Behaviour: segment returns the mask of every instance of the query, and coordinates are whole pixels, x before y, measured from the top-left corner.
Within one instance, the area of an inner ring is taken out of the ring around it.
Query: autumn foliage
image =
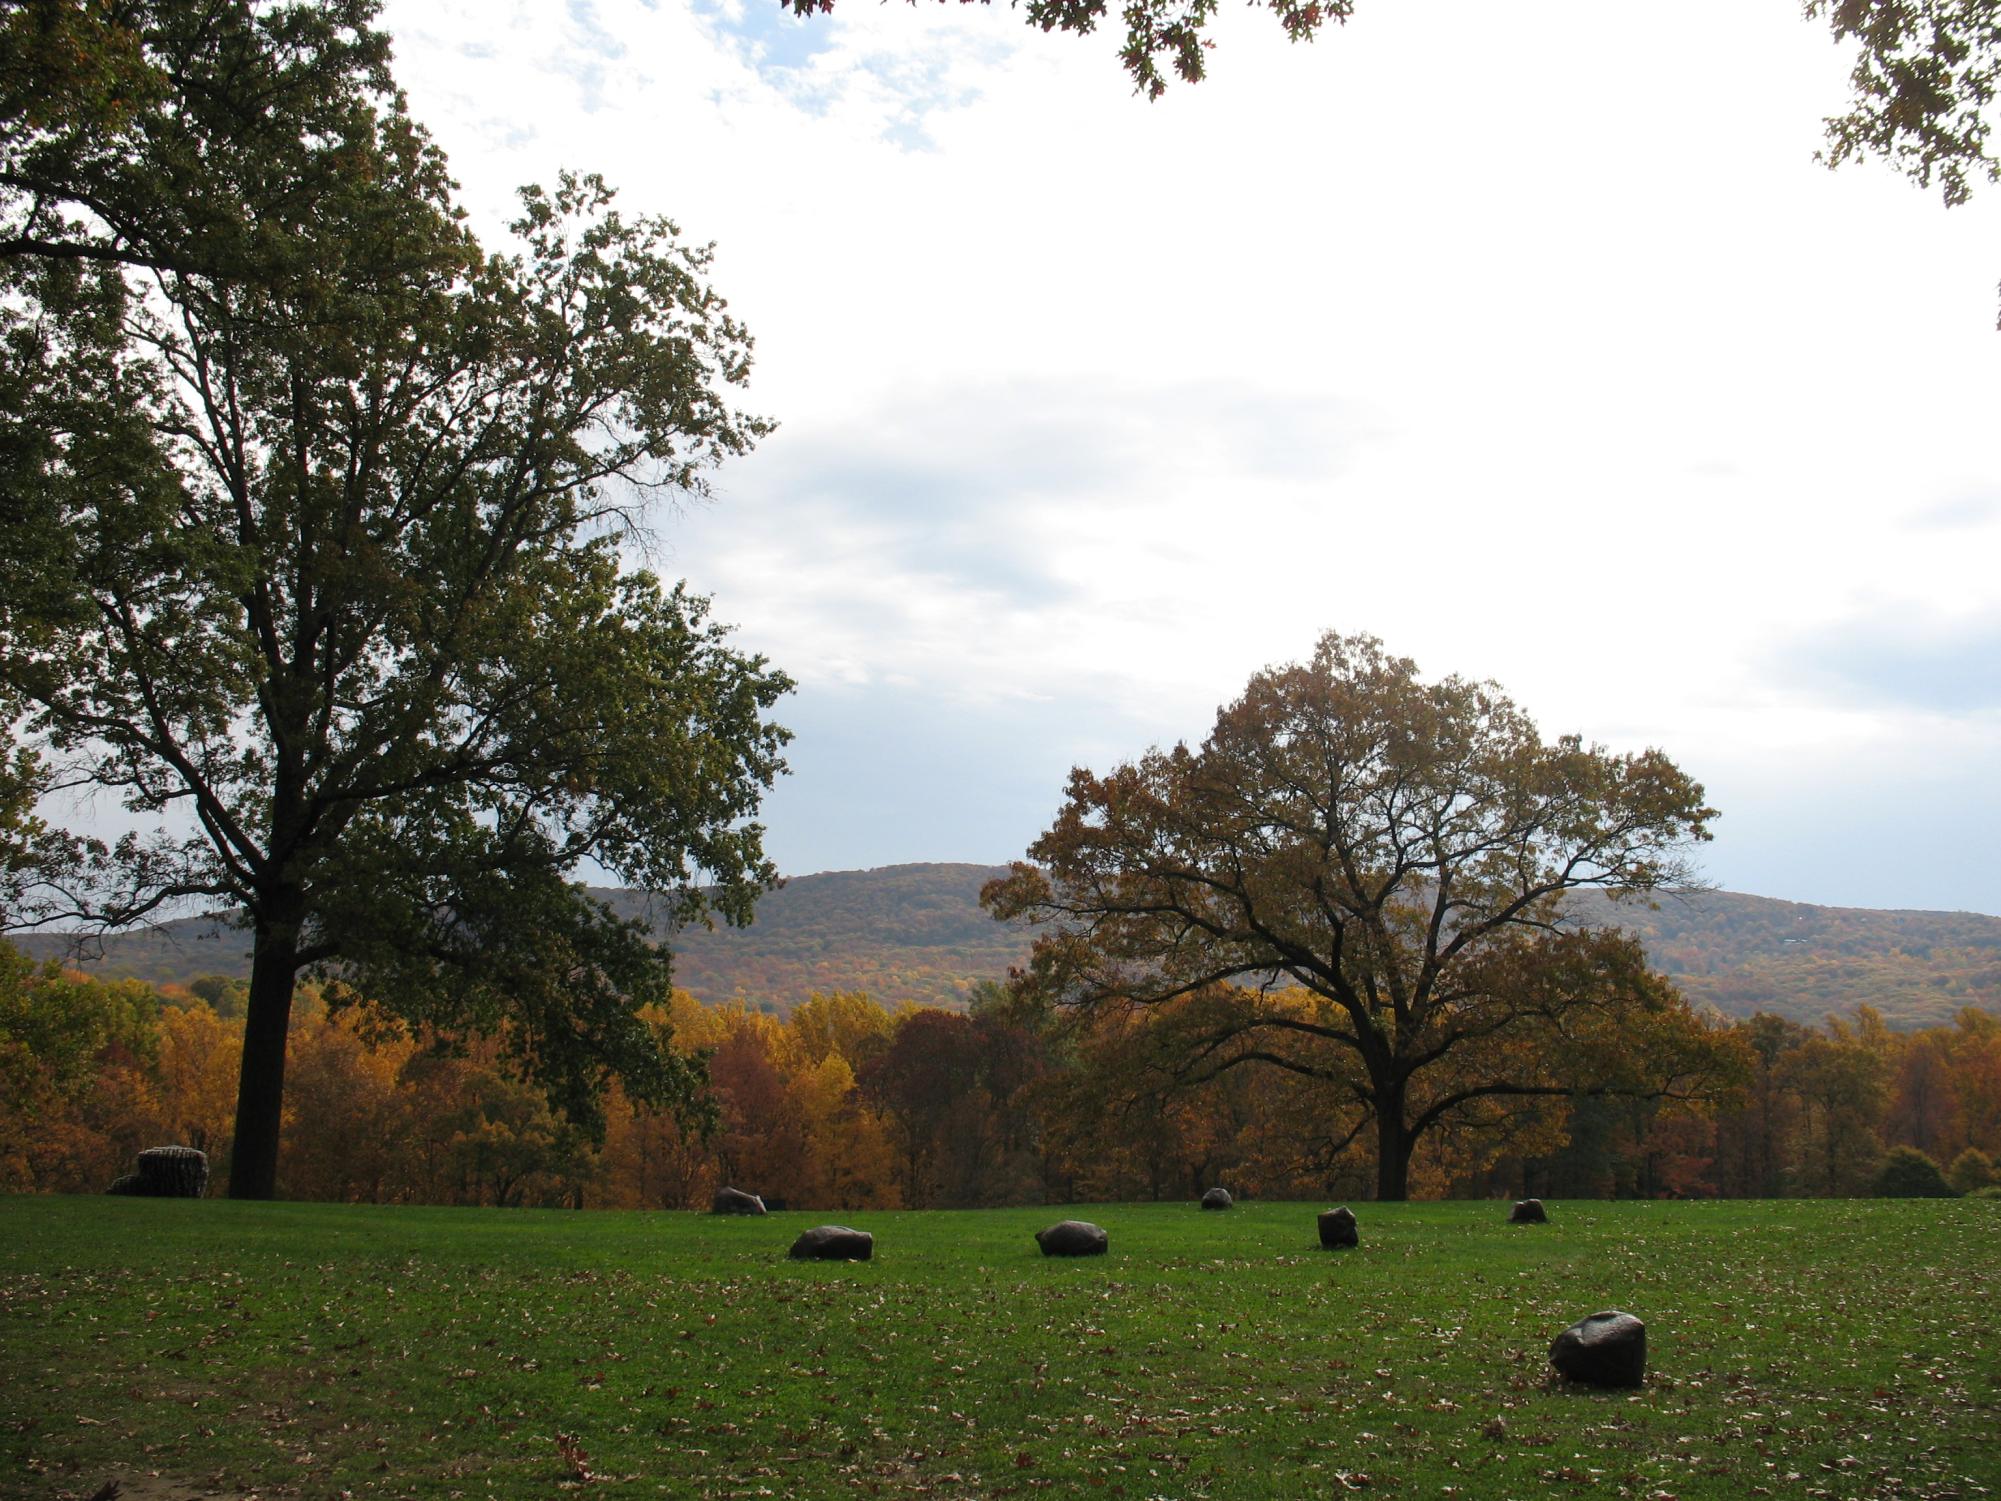
[[[544,1092],[520,1081],[495,1043],[452,1045],[415,1034],[338,988],[308,997],[290,1044],[284,1194],[335,1201],[632,1208],[702,1208],[722,1183],[745,1187],[784,1207],[836,1210],[1187,1198],[1212,1185],[1270,1198],[1364,1197],[1376,1179],[1372,1135],[1327,1083],[1276,1069],[1239,1069],[1191,1082],[1185,1041],[1206,1027],[1205,1007],[1248,1004],[1244,992],[1197,994],[1171,1007],[1042,1020],[990,985],[964,1011],[883,1007],[861,993],[829,992],[783,1017],[743,1004],[707,1006],[680,992],[660,1016],[683,1055],[706,1060],[712,1116],[679,1115],[611,1095],[601,1141],[549,1110]],[[1962,1191],[1991,1183],[2001,1148],[2001,1017],[1968,1007],[1952,1024],[1898,1033],[1867,1008],[1812,1028],[1770,1015],[1713,1025],[1716,1043],[1739,1061],[1739,1088],[1710,1107],[1625,1099],[1538,1100],[1428,1141],[1412,1166],[1412,1192],[1422,1197],[1535,1193],[1548,1197],[1834,1196],[1875,1192],[1895,1148],[1924,1154]],[[0,1192],[100,1192],[144,1147],[175,1142],[201,1147],[225,1171],[241,1036],[241,986],[207,981],[188,987],[94,980],[0,947]],[[1284,992],[1257,1002],[1281,1011],[1314,1001]]]
[[[1624,899],[1688,887],[1688,847],[1710,836],[1702,788],[1657,750],[1620,755],[1567,734],[1550,741],[1496,685],[1452,677],[1430,682],[1375,638],[1326,633],[1306,661],[1257,673],[1199,747],[1155,748],[1101,776],[1077,767],[1055,822],[981,899],[996,916],[1039,925],[1027,976],[1034,995],[1083,1014],[1138,1005],[1200,1020],[1183,1041],[1198,1078],[1246,1065],[1277,1068],[1323,1084],[1333,1109],[1352,1110],[1373,1136],[1378,1198],[1408,1198],[1414,1169],[1456,1139],[1483,1142],[1549,1117],[1550,1101],[1605,1094],[1684,1102],[1717,1098],[1727,1069],[1679,995],[1649,971],[1642,947],[1615,929],[1569,927],[1564,902],[1580,891]],[[1260,999],[1271,991],[1298,992],[1305,1004]]]

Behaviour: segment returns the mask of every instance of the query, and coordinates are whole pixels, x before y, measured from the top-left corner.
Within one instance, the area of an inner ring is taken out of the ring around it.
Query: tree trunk
[[[1778,1198],[1773,1127],[1772,1094],[1774,1087],[1768,1076],[1761,1094],[1761,1121],[1759,1151],[1761,1197]]]
[[[255,931],[228,1194],[233,1199],[267,1200],[275,1197],[287,1042],[297,974],[298,922],[259,919]]]
[[[1400,1086],[1381,1088],[1376,1091],[1378,1158],[1377,1200],[1389,1202],[1399,1202],[1408,1199],[1409,1164],[1416,1138],[1407,1130],[1404,1118],[1404,1091]]]

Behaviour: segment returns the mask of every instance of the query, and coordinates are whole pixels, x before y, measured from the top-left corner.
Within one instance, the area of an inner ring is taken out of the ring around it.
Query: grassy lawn
[[[544,1495],[560,1487],[628,1496],[1034,1496],[1322,1498],[1360,1491],[1409,1496],[1976,1497],[2001,1489],[2001,1203],[1957,1201],[1555,1204],[1545,1227],[1510,1227],[1499,1204],[1359,1205],[1363,1248],[1340,1254],[1316,1248],[1312,1205],[1245,1203],[1220,1215],[1181,1205],[853,1215],[877,1240],[872,1264],[789,1263],[785,1248],[818,1214],[732,1220],[702,1216],[22,1198],[0,1200],[0,1496],[85,1497],[116,1475],[130,1498]],[[1650,1380],[1636,1393],[1565,1389],[1546,1378],[1545,1348],[1565,1323],[1606,1306],[1637,1312],[1650,1327]],[[1030,1234],[1071,1213],[1109,1228],[1110,1256],[1045,1261]]]

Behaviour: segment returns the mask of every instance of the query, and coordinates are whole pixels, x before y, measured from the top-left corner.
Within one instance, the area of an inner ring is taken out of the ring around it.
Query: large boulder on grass
[[[141,1151],[136,1160],[140,1185],[138,1192],[145,1197],[204,1197],[208,1180],[208,1162],[204,1152],[184,1146],[164,1146]]]
[[[1108,1247],[1107,1231],[1095,1224],[1077,1220],[1065,1220],[1035,1233],[1035,1238],[1045,1256],[1085,1256],[1106,1254]]]
[[[1536,1198],[1528,1198],[1514,1203],[1509,1222],[1515,1224],[1538,1224],[1547,1223],[1548,1217],[1542,1201]]]
[[[824,1225],[804,1231],[792,1245],[788,1255],[795,1259],[844,1260],[871,1260],[873,1239],[872,1234],[837,1225]]]
[[[1343,1206],[1324,1211],[1318,1217],[1318,1232],[1321,1245],[1326,1248],[1356,1248],[1359,1244],[1357,1220],[1352,1210]]]
[[[1233,1207],[1233,1198],[1225,1188],[1218,1186],[1205,1191],[1199,1206],[1204,1210],[1227,1210]]]
[[[1631,1387],[1643,1384],[1647,1349],[1645,1324],[1633,1314],[1611,1309],[1590,1315],[1564,1330],[1550,1346],[1549,1363],[1568,1380],[1603,1387]]]
[[[763,1215],[767,1212],[765,1203],[759,1196],[725,1186],[717,1190],[712,1202],[712,1213],[719,1215]]]
[[[141,1196],[144,1190],[138,1173],[131,1173],[118,1176],[106,1191],[108,1195],[125,1196]]]

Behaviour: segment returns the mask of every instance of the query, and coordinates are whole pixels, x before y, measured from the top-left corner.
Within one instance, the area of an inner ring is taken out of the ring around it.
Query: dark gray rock
[[[1510,1223],[1519,1224],[1536,1224],[1547,1223],[1548,1217],[1542,1201],[1536,1198],[1528,1198],[1514,1203],[1510,1218]]]
[[[1645,1324],[1632,1314],[1610,1309],[1588,1316],[1563,1331],[1550,1346],[1549,1362],[1561,1374],[1572,1381],[1606,1387],[1640,1386],[1644,1379],[1647,1350]]]
[[[1075,1220],[1065,1220],[1035,1233],[1035,1239],[1045,1256],[1082,1256],[1106,1254],[1108,1247],[1107,1231],[1094,1223]]]
[[[712,1203],[712,1214],[763,1215],[767,1212],[765,1202],[758,1196],[726,1186],[717,1190]]]
[[[1219,1186],[1207,1190],[1202,1197],[1200,1207],[1205,1210],[1226,1210],[1233,1207],[1233,1199],[1227,1190]]]
[[[143,1150],[136,1158],[141,1195],[157,1197],[201,1197],[205,1194],[208,1178],[208,1165],[205,1153],[185,1146],[166,1146]]]
[[[1318,1232],[1321,1245],[1326,1248],[1358,1248],[1359,1240],[1356,1216],[1349,1208],[1343,1206],[1324,1211],[1318,1217]]]
[[[142,1181],[137,1173],[122,1175],[115,1179],[106,1192],[111,1195],[126,1196],[138,1196],[143,1194]]]
[[[824,1225],[804,1231],[792,1245],[789,1255],[796,1259],[849,1260],[871,1260],[873,1239],[872,1234],[837,1225]]]

